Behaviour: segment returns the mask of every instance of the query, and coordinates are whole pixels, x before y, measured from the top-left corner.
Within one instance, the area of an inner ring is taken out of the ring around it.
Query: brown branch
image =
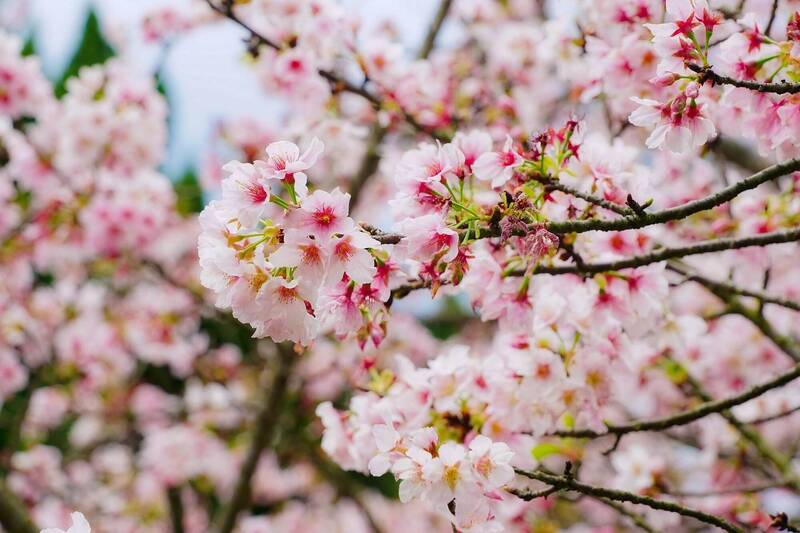
[[[284,397],[287,390],[290,371],[297,356],[290,345],[284,344],[277,344],[276,370],[271,385],[265,389],[265,397],[264,402],[255,422],[255,431],[246,457],[241,467],[238,479],[231,499],[224,511],[218,532],[223,533],[231,533],[235,527],[239,513],[249,504],[251,493],[251,481],[260,458],[262,450],[267,446],[275,433]]]
[[[372,125],[367,144],[366,151],[358,170],[351,184],[349,191],[351,198],[350,206],[352,211],[360,199],[361,193],[366,184],[376,171],[381,160],[380,148],[389,130],[382,126],[377,119]],[[452,4],[452,0],[442,0],[431,24],[418,54],[418,59],[426,59],[433,49],[437,37]]]
[[[727,422],[733,426],[743,439],[750,443],[760,456],[775,467],[785,477],[786,483],[796,490],[799,486],[797,479],[793,472],[790,460],[785,456],[770,446],[756,429],[742,422],[728,409],[724,409],[718,412]],[[704,390],[701,383],[692,377],[684,367],[685,382],[693,394],[705,402],[712,402],[713,398]]]
[[[622,516],[627,518],[640,529],[649,533],[658,533],[653,527],[648,524],[644,517],[627,509],[621,504],[615,501],[606,498],[594,497],[595,500],[602,503],[615,511]]]
[[[782,412],[748,421],[746,423],[753,425],[759,425],[771,422],[777,420],[781,419],[794,414],[800,411],[800,406],[796,406],[796,407],[782,411]]]
[[[741,487],[733,487],[715,490],[701,491],[665,491],[665,493],[671,496],[681,498],[695,498],[714,497],[733,494],[749,494],[761,492],[776,488],[786,488],[788,484],[782,481],[778,481],[757,485]]]
[[[549,434],[549,436],[580,438],[597,438],[612,435],[624,435],[629,433],[651,431],[661,431],[673,427],[685,425],[705,417],[747,402],[762,395],[768,391],[784,386],[800,377],[800,363],[789,371],[751,388],[741,393],[724,399],[706,402],[692,409],[667,417],[646,421],[637,421],[622,425],[607,424],[606,431],[598,431],[587,429],[560,430]]]
[[[527,471],[516,469],[516,474],[539,481],[560,489],[581,493],[597,498],[601,498],[618,502],[627,502],[646,506],[651,508],[675,513],[687,517],[693,518],[707,524],[713,525],[731,533],[744,533],[744,530],[717,516],[705,513],[673,502],[661,500],[628,492],[590,485],[576,480],[570,476],[561,476],[539,471]]]
[[[761,312],[748,308],[729,292],[722,290],[714,284],[706,284],[703,279],[695,280],[704,285],[710,292],[716,296],[726,304],[728,312],[738,314],[749,320],[754,325],[779,348],[796,362],[800,363],[800,348],[794,340],[779,333],[774,328],[765,318]],[[678,263],[672,263],[667,268],[683,273],[686,268]]]
[[[180,488],[176,487],[172,487],[167,490],[167,499],[171,524],[173,533],[184,533],[184,511],[181,497]]]
[[[357,506],[364,516],[370,528],[373,533],[383,533],[380,526],[359,495],[365,489],[356,483],[337,465],[328,460],[321,452],[317,444],[301,437],[297,445],[302,448],[306,456],[319,473],[341,496],[349,499]]]
[[[0,477],[0,525],[9,533],[39,533],[39,529],[34,524],[27,509],[22,501],[17,498],[6,485],[4,481]]]
[[[418,59],[426,59],[430,54],[434,47],[436,39],[447,16],[452,4],[452,0],[441,0],[439,6],[432,22],[429,28],[422,45],[417,55]]]
[[[579,220],[553,221],[546,224],[547,229],[555,233],[578,233],[590,231],[618,231],[642,228],[648,226],[685,218],[693,214],[708,210],[721,205],[735,198],[743,192],[754,189],[762,184],[776,179],[795,171],[800,170],[800,159],[792,159],[766,168],[717,192],[703,198],[678,206],[647,214],[645,216],[627,217],[611,220],[594,219],[590,220]],[[493,232],[484,230],[491,236],[498,236]]]
[[[283,47],[262,35],[237,15],[230,0],[223,0],[223,4],[218,4],[213,0],[205,0],[211,9],[237,24],[248,32],[257,46],[263,45],[276,50],[282,50]],[[329,70],[319,69],[318,74],[332,85],[334,90],[352,93],[361,97],[370,102],[376,110],[383,107],[384,103],[382,99],[366,89],[363,85],[354,84]],[[436,139],[445,141],[450,140],[447,136],[430,130],[421,124],[411,115],[404,110],[400,109],[403,120],[415,130],[429,135]]]
[[[773,0],[769,19],[766,27],[764,33],[765,36],[769,37],[775,21],[779,4],[779,0]]]
[[[742,288],[730,283],[716,281],[689,270],[681,266],[671,264],[670,269],[682,274],[686,280],[693,281],[707,287],[714,287],[717,291],[734,295],[754,298],[763,303],[776,305],[800,312],[800,303],[790,300],[770,295],[766,293]]]
[[[538,266],[533,273],[558,275],[563,274],[576,274],[599,273],[643,266],[667,260],[689,256],[749,247],[800,241],[800,229],[791,230],[774,232],[750,237],[715,239],[681,247],[664,248],[645,254],[615,261],[595,263],[587,263],[583,265]],[[515,270],[509,275],[524,275],[525,271]]]
[[[575,197],[595,205],[624,216],[635,216],[636,214],[632,209],[626,206],[615,203],[594,195],[586,193],[555,180],[543,182],[546,190],[556,190]]]
[[[719,74],[709,67],[705,67],[689,63],[687,67],[691,70],[699,74],[701,82],[709,81],[714,85],[728,85],[764,93],[781,94],[793,94],[800,93],[800,84],[794,83],[777,83],[761,82],[750,80],[742,80]]]
[[[735,198],[745,191],[751,190],[766,182],[771,181],[796,171],[800,170],[800,159],[792,159],[766,168],[715,193],[679,206],[641,215],[627,216],[615,219],[602,219],[551,221],[544,224],[547,229],[555,234],[578,233],[593,231],[621,231],[640,228],[686,218],[691,215],[717,207]],[[385,244],[397,244],[404,236],[397,234],[369,230],[376,239]],[[500,228],[495,225],[478,230],[477,238],[500,237]],[[527,231],[518,231],[516,235],[524,235]],[[535,229],[532,224],[528,229]],[[534,226],[540,227],[541,223]]]

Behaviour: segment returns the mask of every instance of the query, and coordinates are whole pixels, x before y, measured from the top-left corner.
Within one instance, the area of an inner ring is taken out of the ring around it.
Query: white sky
[[[208,138],[214,123],[222,117],[249,115],[268,121],[277,120],[281,111],[280,103],[266,99],[248,69],[240,61],[243,48],[241,42],[242,32],[232,24],[221,24],[197,30],[179,41],[171,48],[166,64],[167,83],[172,105],[174,140],[166,166],[167,171],[174,175],[195,160]],[[100,16],[104,28],[128,31],[135,28],[143,14],[157,6],[169,3],[182,3],[188,0],[20,0],[29,5],[30,13],[45,71],[53,78],[59,74],[73,52],[90,3],[94,5]],[[394,22],[409,47],[415,47],[422,39],[427,26],[438,4],[438,0],[342,0],[343,4],[359,12],[366,26],[370,27],[388,18]],[[156,47],[134,41],[128,53],[143,70],[150,71],[157,62],[158,52]],[[6,2],[19,0],[0,0],[0,4]]]

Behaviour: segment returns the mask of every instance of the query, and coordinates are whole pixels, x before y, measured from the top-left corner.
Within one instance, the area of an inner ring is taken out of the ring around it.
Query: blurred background
[[[45,73],[53,80],[59,80],[70,65],[100,61],[108,52],[125,56],[141,69],[158,75],[170,104],[172,133],[168,157],[164,164],[164,172],[176,179],[197,165],[197,155],[207,143],[215,125],[222,119],[248,116],[268,124],[279,124],[284,107],[279,100],[266,99],[252,72],[243,62],[243,30],[230,23],[222,23],[198,29],[163,47],[147,42],[141,32],[141,21],[146,14],[166,5],[190,4],[190,0],[0,0],[3,26],[24,34],[42,60]],[[365,27],[376,28],[390,20],[410,50],[421,40],[437,3],[429,0],[344,0],[343,4],[358,13]],[[456,28],[446,26],[439,42],[444,45],[455,38]]]

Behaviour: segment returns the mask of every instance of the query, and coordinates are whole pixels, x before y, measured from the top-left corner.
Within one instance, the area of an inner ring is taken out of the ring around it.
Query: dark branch
[[[543,181],[546,190],[556,190],[575,197],[595,205],[624,216],[635,216],[636,214],[631,208],[606,200],[603,198],[586,193],[562,183],[558,181]]]
[[[5,484],[1,477],[0,479],[0,525],[9,533],[39,533],[39,529],[34,524],[23,502],[16,497]]]
[[[265,389],[266,394],[264,402],[255,422],[255,431],[246,457],[241,467],[238,479],[231,500],[225,509],[219,530],[220,533],[230,533],[235,527],[239,513],[250,503],[251,480],[258,464],[262,451],[269,443],[276,429],[283,399],[287,390],[290,371],[293,363],[297,356],[293,351],[292,347],[284,344],[278,344],[277,349],[277,363],[275,372],[271,385]]]
[[[646,506],[654,509],[666,511],[689,517],[720,528],[731,533],[745,533],[742,529],[719,517],[672,502],[660,500],[628,492],[590,485],[576,480],[570,476],[561,476],[538,471],[525,471],[517,469],[516,474],[545,483],[553,487],[580,493],[599,498],[620,502],[627,502]]]
[[[724,282],[716,281],[696,273],[677,265],[670,265],[670,269],[680,273],[688,280],[696,282],[706,287],[712,287],[721,292],[747,297],[754,298],[766,304],[772,304],[776,305],[800,312],[800,303],[790,300],[770,295],[763,292],[741,288],[733,284]]]
[[[236,14],[232,6],[232,2],[225,1],[221,6],[213,0],[205,0],[210,8],[237,24],[248,32],[251,37],[251,41],[255,41],[257,47],[263,45],[278,50],[284,49],[280,45],[262,35]],[[383,100],[368,90],[363,86],[355,84],[343,78],[331,71],[319,68],[318,74],[330,83],[334,91],[343,91],[358,95],[370,102],[376,110],[383,107]],[[445,135],[430,131],[409,114],[401,109],[400,113],[405,121],[416,131],[425,133],[439,140],[448,140]]]
[[[184,512],[180,489],[176,487],[172,487],[167,490],[167,497],[171,524],[173,533],[184,533]]]
[[[760,396],[768,391],[781,387],[800,377],[800,365],[796,365],[789,371],[761,384],[755,386],[740,394],[720,400],[706,402],[690,410],[672,416],[646,421],[640,421],[622,425],[607,425],[606,431],[597,431],[589,429],[565,430],[553,432],[550,436],[581,438],[596,438],[611,435],[622,435],[630,433],[648,431],[661,431],[672,427],[685,425],[705,417],[744,403]]]
[[[791,242],[800,240],[800,229],[791,230],[768,233],[756,236],[740,238],[728,238],[705,241],[692,245],[680,247],[664,248],[645,254],[615,261],[596,263],[587,263],[582,265],[544,266],[537,267],[534,272],[538,274],[576,274],[599,273],[643,266],[671,259],[702,254],[749,247]],[[511,275],[523,275],[525,271],[513,271]]]
[[[382,127],[377,118],[371,129],[367,144],[366,151],[358,170],[352,182],[349,190],[351,197],[350,210],[358,203],[363,188],[376,171],[381,160],[380,147],[388,132],[388,128]],[[437,37],[452,4],[452,0],[442,0],[432,23],[431,24],[418,54],[418,59],[426,59],[433,49]]]
[[[655,529],[653,529],[641,515],[632,512],[625,508],[622,504],[606,498],[594,498],[595,500],[600,502],[612,509],[622,516],[627,518],[633,522],[638,528],[649,533],[657,533]]]
[[[724,85],[728,85],[764,93],[781,94],[793,94],[800,93],[800,84],[792,83],[774,83],[735,79],[724,75],[718,74],[709,67],[704,67],[693,64],[687,64],[688,68],[700,75],[700,82],[710,81],[713,84]]]

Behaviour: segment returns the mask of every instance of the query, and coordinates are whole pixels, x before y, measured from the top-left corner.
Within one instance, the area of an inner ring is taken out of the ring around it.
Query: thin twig
[[[538,274],[574,274],[599,273],[643,266],[671,259],[728,250],[782,243],[793,242],[800,240],[800,229],[786,230],[749,237],[737,238],[727,238],[704,241],[688,246],[664,248],[645,254],[615,261],[594,263],[586,263],[582,265],[538,266],[534,272]],[[522,275],[526,272],[514,270],[510,275]]]
[[[648,524],[644,517],[627,509],[621,504],[615,501],[606,498],[598,497],[593,497],[596,501],[600,502],[614,510],[619,514],[629,519],[640,529],[649,533],[658,533],[653,527]]]
[[[331,71],[319,68],[318,74],[330,83],[334,90],[348,92],[360,96],[371,103],[376,110],[382,108],[384,103],[382,99],[368,90],[364,86],[355,84],[343,78]],[[237,24],[248,32],[257,45],[264,45],[277,50],[282,50],[281,46],[258,32],[236,14],[231,2],[225,2],[220,6],[213,0],[204,0],[213,10]],[[404,121],[417,131],[425,133],[437,139],[446,141],[450,139],[444,134],[431,131],[420,123],[411,115],[400,108],[399,111]]]
[[[781,419],[794,414],[800,411],[800,405],[773,415],[766,416],[749,421],[746,423],[753,425],[759,425],[771,422],[777,420]]]
[[[769,37],[775,21],[779,4],[779,0],[773,0],[769,19],[764,32],[765,36]]]
[[[743,530],[720,517],[706,513],[672,502],[657,499],[632,493],[583,483],[570,476],[561,476],[539,471],[527,471],[516,469],[516,474],[545,483],[553,487],[580,493],[599,498],[620,502],[626,502],[643,505],[654,509],[667,511],[695,519],[707,524],[713,525],[731,533],[745,533]]]
[[[800,363],[789,371],[779,375],[770,380],[755,386],[739,394],[724,399],[706,402],[692,409],[667,417],[646,421],[638,421],[620,425],[608,424],[605,431],[597,431],[590,429],[583,429],[561,430],[553,432],[549,436],[580,438],[596,438],[611,435],[622,435],[635,432],[654,431],[661,431],[672,427],[685,425],[710,415],[741,404],[758,397],[769,391],[790,383],[800,377]]]
[[[371,177],[375,174],[381,160],[380,147],[388,132],[388,128],[383,127],[376,118],[371,128],[365,153],[358,170],[352,181],[349,190],[351,197],[350,206],[352,210],[359,200],[363,189]],[[452,4],[452,0],[441,0],[433,21],[430,26],[418,54],[418,59],[426,59],[433,49],[436,39],[445,20]]]
[[[781,94],[793,94],[800,93],[800,84],[783,82],[777,83],[761,82],[750,80],[745,80],[737,79],[717,73],[710,68],[689,63],[688,68],[699,74],[701,82],[708,81],[713,84],[728,85],[764,93]]]
[[[786,487],[787,483],[780,481],[751,486],[739,487],[734,487],[704,491],[665,491],[668,495],[681,498],[697,498],[714,497],[735,494],[749,494],[761,492],[772,489]]]
[[[590,203],[624,216],[633,216],[637,214],[630,208],[591,194],[583,192],[575,188],[554,180],[544,182],[545,190],[556,190],[575,197]]]
[[[713,283],[706,284],[703,279],[698,279],[697,282],[703,284],[707,290],[716,296],[726,304],[727,308],[727,312],[737,314],[747,319],[754,325],[779,348],[796,362],[800,363],[800,349],[794,339],[783,335],[776,331],[769,321],[767,321],[763,314],[744,305],[733,295],[729,292],[722,290]],[[685,266],[679,263],[674,262],[667,265],[670,269],[681,273],[685,272]]]
[[[733,426],[743,439],[750,443],[760,456],[775,467],[785,478],[786,482],[794,489],[798,489],[798,482],[793,472],[790,460],[767,443],[756,429],[742,422],[728,409],[723,409],[718,413]],[[692,377],[684,367],[685,383],[690,387],[691,393],[705,402],[712,402],[713,398],[706,392],[701,383]]]
[[[739,287],[733,284],[714,280],[683,268],[670,265],[670,268],[677,271],[683,275],[687,280],[696,282],[707,287],[713,286],[720,291],[736,295],[754,298],[766,304],[772,304],[796,311],[800,312],[800,303],[790,300],[770,295],[764,292],[751,290]]]

